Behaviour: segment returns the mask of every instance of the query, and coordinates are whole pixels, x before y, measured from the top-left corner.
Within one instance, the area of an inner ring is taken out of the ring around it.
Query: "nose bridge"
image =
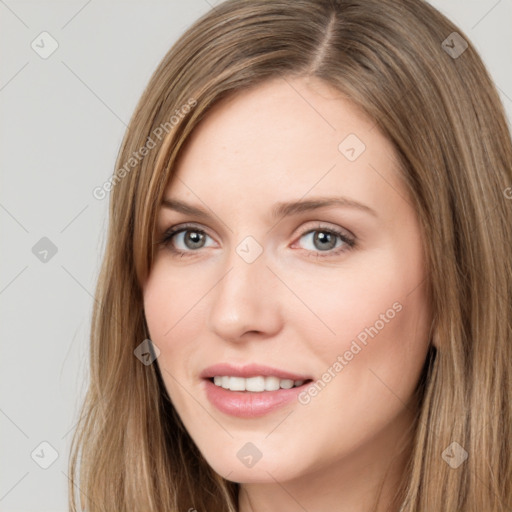
[[[268,258],[267,253],[264,249],[263,245],[252,236],[250,235],[244,237],[238,244],[231,248],[225,260],[225,269],[229,272],[222,286],[228,294],[240,294],[244,297],[250,294],[251,288],[254,289],[260,282],[268,280],[271,274],[266,266]]]
[[[231,250],[222,267],[222,277],[215,287],[210,314],[210,326],[220,337],[233,340],[238,338],[248,331],[255,331],[267,333],[274,331],[278,328],[280,321],[280,311],[275,286],[275,277],[267,267],[267,258],[262,246],[252,237],[246,237],[235,247]]]

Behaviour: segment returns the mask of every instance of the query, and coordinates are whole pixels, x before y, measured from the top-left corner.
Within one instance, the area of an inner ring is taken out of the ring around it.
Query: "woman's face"
[[[315,79],[276,79],[219,103],[194,133],[177,163],[176,174],[164,194],[168,204],[159,210],[158,231],[161,240],[170,227],[179,231],[158,248],[151,274],[144,287],[144,306],[151,339],[161,352],[157,360],[170,398],[194,442],[215,471],[230,480],[244,483],[289,481],[328,469],[338,476],[388,460],[397,452],[400,437],[410,423],[414,410],[410,403],[427,354],[430,319],[420,228],[413,207],[398,176],[398,166],[392,145],[371,121],[327,85]]]

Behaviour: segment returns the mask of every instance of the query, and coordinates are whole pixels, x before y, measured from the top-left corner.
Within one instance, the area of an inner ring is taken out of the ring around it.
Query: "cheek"
[[[189,279],[178,278],[166,269],[164,265],[157,264],[153,269],[149,279],[144,289],[144,310],[150,338],[160,351],[157,362],[167,389],[171,396],[178,396],[178,384],[192,378],[198,378],[191,375],[192,362],[194,355],[198,353],[197,344],[201,338],[200,333],[205,322],[201,318],[199,300],[204,293]]]
[[[201,291],[192,275],[188,277],[186,273],[173,271],[166,264],[163,258],[156,262],[143,291],[144,307],[145,315],[152,340],[156,343],[158,339],[167,346],[177,331],[186,327],[191,329],[197,322],[191,322],[189,318],[194,317],[194,306],[201,297]]]
[[[318,295],[316,305],[324,304],[324,309],[316,309],[336,332],[336,336],[314,334],[311,329],[304,339],[310,340],[309,352],[318,360],[317,382],[301,398],[305,419],[300,423],[305,437],[317,435],[318,418],[323,418],[325,439],[333,439],[339,436],[345,440],[336,445],[331,442],[323,448],[326,455],[339,456],[350,445],[357,446],[395,420],[410,400],[418,381],[428,348],[428,332],[429,312],[426,306],[424,285],[396,280],[394,286],[381,274],[382,279],[376,278],[370,287],[354,288],[354,281],[346,291],[333,292],[338,305],[335,309],[327,300],[322,301]]]
[[[423,316],[427,316],[425,294],[421,274],[414,269],[409,270],[392,260],[388,266],[385,261],[362,262],[357,268],[340,268],[340,272],[317,272],[314,277],[306,280],[291,276],[287,279],[297,296],[303,297],[308,309],[296,303],[287,305],[287,316],[294,319],[294,325],[300,324],[304,333],[310,333],[302,339],[314,341],[319,352],[332,352],[333,348],[348,350],[352,341],[357,340],[361,346],[368,346],[371,339],[382,338],[391,338],[398,344],[410,340],[407,334],[418,329],[421,334],[420,324]]]
[[[405,251],[397,244],[398,249],[367,253],[353,264],[340,268],[339,272],[328,269],[316,273],[315,278],[300,281],[295,278],[292,284],[298,295],[307,298],[306,302],[314,315],[289,308],[288,313],[300,327],[303,340],[308,343],[310,352],[315,354],[320,367],[332,375],[345,375],[344,379],[332,379],[361,396],[361,389],[370,390],[369,385],[384,387],[378,380],[379,376],[390,386],[407,394],[413,389],[422,367],[428,347],[429,315],[425,277],[419,243]],[[324,373],[326,381],[330,377]]]

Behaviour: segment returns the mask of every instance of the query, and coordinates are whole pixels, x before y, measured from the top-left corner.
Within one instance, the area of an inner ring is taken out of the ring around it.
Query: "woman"
[[[195,23],[169,51],[152,77],[130,122],[108,190],[111,194],[108,242],[98,286],[91,338],[91,382],[73,444],[71,462],[70,505],[72,510],[196,511],[328,510],[349,511],[506,511],[512,506],[511,410],[512,312],[512,142],[497,91],[468,37],[426,2],[415,0],[289,1],[227,0]]]

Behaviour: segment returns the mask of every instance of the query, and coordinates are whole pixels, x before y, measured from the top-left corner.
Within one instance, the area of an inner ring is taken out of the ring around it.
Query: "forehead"
[[[401,187],[397,170],[398,164],[393,146],[379,131],[372,120],[330,86],[318,80],[279,78],[235,94],[216,104],[191,135],[176,163],[175,174],[166,191],[166,195],[195,201],[210,198],[214,194],[235,208],[268,201],[275,202],[297,199],[309,195],[347,195],[376,205],[393,200]]]

